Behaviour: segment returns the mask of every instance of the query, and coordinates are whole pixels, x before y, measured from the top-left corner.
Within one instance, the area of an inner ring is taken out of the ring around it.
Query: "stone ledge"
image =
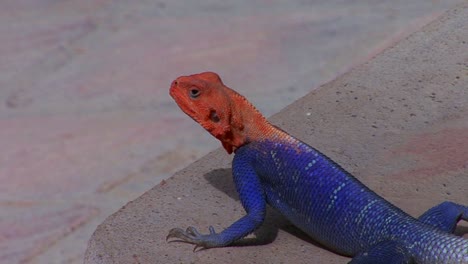
[[[272,122],[328,155],[378,193],[415,217],[431,206],[446,200],[467,204],[468,116],[468,3],[464,3],[373,59],[314,91],[289,106],[271,118]],[[109,217],[98,227],[89,242],[84,263],[346,263],[349,259],[335,254],[317,245],[288,223],[282,216],[271,210],[264,225],[255,234],[257,239],[248,239],[237,246],[192,252],[192,246],[181,243],[166,243],[165,239],[168,229],[193,225],[206,232],[210,224],[220,231],[244,214],[231,180],[230,157],[219,148],[157,186]],[[465,222],[458,232],[467,233],[467,227]]]

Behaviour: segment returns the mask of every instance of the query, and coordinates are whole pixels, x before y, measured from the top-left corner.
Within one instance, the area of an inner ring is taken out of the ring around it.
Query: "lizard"
[[[228,154],[235,153],[232,163],[232,171],[235,187],[246,214],[218,234],[211,225],[208,234],[203,234],[193,227],[171,229],[165,240],[186,242],[195,245],[194,251],[198,248],[204,249],[227,246],[254,232],[265,220],[267,204],[282,213],[290,222],[326,248],[338,254],[352,257],[351,264],[380,263],[394,264],[399,263],[468,263],[468,240],[453,234],[459,220],[468,220],[468,207],[463,205],[448,201],[433,207],[417,218],[412,217],[374,192],[329,158],[317,150],[270,123],[246,98],[224,84],[219,76],[211,71],[197,74],[179,77],[172,82],[169,93],[181,110],[198,123],[221,142]]]

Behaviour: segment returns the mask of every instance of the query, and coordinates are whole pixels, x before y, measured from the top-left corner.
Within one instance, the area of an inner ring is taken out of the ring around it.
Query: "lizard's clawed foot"
[[[223,246],[218,242],[219,236],[211,225],[209,228],[210,234],[208,235],[204,235],[198,232],[196,228],[189,226],[185,231],[180,228],[174,228],[170,230],[168,236],[167,234],[166,241],[167,241],[171,238],[175,238],[178,240],[173,240],[168,242],[183,242],[195,245],[194,252],[199,248],[205,249],[209,248]]]

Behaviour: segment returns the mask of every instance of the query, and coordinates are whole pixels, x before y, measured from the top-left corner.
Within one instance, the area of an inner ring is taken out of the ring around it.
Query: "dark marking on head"
[[[210,113],[210,120],[216,123],[218,123],[220,121],[220,117],[218,115],[215,110],[211,110]]]

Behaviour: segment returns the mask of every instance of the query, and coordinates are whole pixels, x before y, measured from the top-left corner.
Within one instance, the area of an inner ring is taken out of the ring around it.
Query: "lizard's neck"
[[[271,137],[278,129],[269,123],[265,117],[249,102],[242,96],[233,90],[229,89],[230,98],[232,98],[231,109],[230,127],[229,131],[218,138],[228,153],[231,153],[240,147],[250,142],[265,139]]]

